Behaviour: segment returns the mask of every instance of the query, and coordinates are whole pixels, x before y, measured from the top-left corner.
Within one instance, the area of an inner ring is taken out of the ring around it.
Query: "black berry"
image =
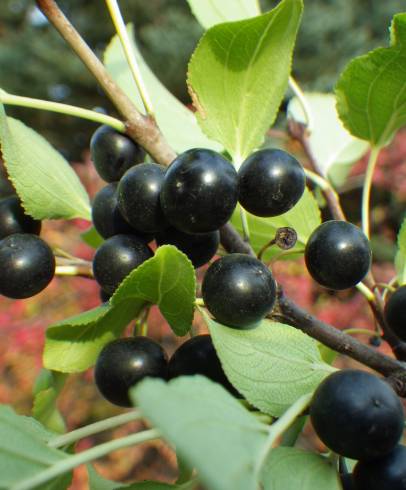
[[[14,234],[0,240],[0,294],[12,298],[19,299],[31,297],[43,290],[50,282],[54,276],[55,268],[55,261],[53,253],[49,245],[36,235],[28,234]]]
[[[167,170],[161,194],[161,200],[162,208],[169,222],[176,228],[187,233],[205,233],[217,230],[229,220],[236,206],[238,197],[238,178],[234,167],[218,153],[207,149],[193,149],[185,152],[177,157],[172,163]]]
[[[383,456],[391,451],[397,444],[403,432],[404,417],[402,405],[395,392],[386,382],[367,372],[356,370],[342,370],[334,373],[327,377],[319,386],[314,394],[310,409],[310,415],[314,429],[324,444],[333,451],[345,457],[361,460],[369,460]]]
[[[25,213],[18,196],[10,196],[0,200],[0,239],[16,233],[27,233],[39,235],[41,228],[41,221],[35,219]]]
[[[263,319],[272,309],[275,301],[276,293],[275,282],[270,271],[261,261],[247,255],[237,253],[228,255],[217,260],[209,267],[204,277],[202,285],[202,293],[205,305],[216,320],[231,327],[240,328],[248,327]]]
[[[129,273],[143,262],[154,255],[151,250],[142,239],[134,235],[115,235],[104,242],[97,250],[93,260],[93,271],[96,280],[104,291],[108,294],[113,294],[117,287]]]
[[[216,352],[210,335],[198,335],[188,340],[179,347],[172,356],[169,362],[168,369],[168,375],[170,379],[180,376],[187,375],[202,375],[220,384],[231,393],[236,396],[240,396],[228,380],[223,370],[219,359]]]
[[[154,341],[146,337],[133,337],[131,338],[124,338],[115,340],[107,344],[100,353],[97,360],[94,373],[96,385],[103,397],[112,403],[121,406],[127,407],[132,405],[128,392],[130,388],[146,377],[158,377],[166,379],[167,375],[167,355],[161,346]]]
[[[125,134],[120,133],[108,126],[101,126],[96,130],[91,139],[90,146],[91,156],[97,171],[101,178],[107,182],[112,182],[119,181],[123,174],[132,166],[143,161],[145,157],[145,153],[143,149]]]
[[[184,233],[172,227],[156,235],[156,241],[159,246],[166,244],[174,245],[181,251],[186,254],[191,261],[194,267],[197,268],[205,264],[215,255],[219,245],[220,237],[218,231],[211,232],[206,234],[199,234],[195,235]]]
[[[368,239],[360,229],[349,222],[332,220],[322,224],[313,231],[306,245],[305,258],[307,269],[314,280],[324,287],[335,290],[347,289],[356,285],[365,277],[369,270],[371,262],[371,251]]]
[[[127,171],[121,179],[118,186],[118,199],[120,211],[129,223],[138,231],[148,233],[152,233],[160,231],[167,227],[168,225],[161,209],[160,198],[160,194],[166,170],[163,166],[152,163],[145,163],[133,167]]]
[[[398,445],[393,451],[381,458],[370,461],[362,461],[358,462],[354,469],[353,477],[356,490],[406,490],[406,446]]]
[[[384,312],[386,321],[388,325],[396,334],[402,340],[406,341],[406,285],[405,285],[398,288],[390,297],[385,306]]]
[[[254,152],[243,164],[238,172],[239,184],[239,201],[242,207],[254,215],[265,217],[278,216],[290,210],[299,200],[303,194],[305,187],[305,174],[302,166],[293,156],[283,150],[275,149],[265,149]]]
[[[104,303],[108,302],[111,296],[111,294],[107,293],[102,289],[100,289],[99,294],[100,299],[102,303]]]

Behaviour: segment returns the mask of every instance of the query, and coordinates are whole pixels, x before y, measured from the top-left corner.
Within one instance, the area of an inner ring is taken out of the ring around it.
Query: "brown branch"
[[[125,93],[116,83],[109,74],[103,64],[97,57],[62,12],[54,0],[35,0],[39,8],[58,31],[67,43],[74,51],[95,78],[125,120],[128,135],[138,142],[157,162],[168,166],[176,156],[176,154],[166,141],[156,123],[152,117],[142,115],[137,109]]]
[[[241,253],[250,255],[256,258],[256,255],[250,244],[242,239],[240,235],[230,223],[228,223],[220,228],[220,240],[225,250],[229,253]]]

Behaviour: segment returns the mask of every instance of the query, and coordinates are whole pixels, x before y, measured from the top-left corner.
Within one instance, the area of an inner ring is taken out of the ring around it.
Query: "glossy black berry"
[[[384,312],[386,321],[388,325],[396,334],[402,340],[406,341],[406,285],[405,285],[398,288],[390,297],[385,306]]]
[[[354,469],[353,477],[355,485],[355,490],[406,490],[406,446],[398,445],[392,452],[381,458],[370,461],[361,461],[357,463]]]
[[[291,209],[299,200],[303,194],[305,187],[305,174],[302,166],[293,156],[283,150],[275,149],[265,149],[254,152],[243,164],[238,172],[239,184],[239,201],[242,207],[256,216],[269,217],[281,215]]]
[[[390,452],[398,443],[403,431],[404,417],[402,405],[395,392],[386,382],[367,372],[356,370],[344,370],[333,373],[329,376],[319,385],[312,399],[310,410],[311,421],[316,432],[324,444],[333,451],[342,456],[359,460],[369,460],[380,457]]]
[[[102,303],[104,303],[108,302],[111,296],[111,294],[107,293],[102,289],[100,289],[99,294],[100,299]]]
[[[305,258],[307,269],[314,280],[324,287],[335,290],[347,289],[356,285],[365,277],[369,270],[371,262],[371,252],[369,241],[360,228],[348,222],[332,220],[323,223],[313,231],[306,245]]]
[[[146,260],[150,258],[153,254],[151,250],[142,239],[134,235],[115,235],[104,242],[97,250],[93,260],[93,271],[96,280],[104,291],[108,294],[113,294],[117,287],[128,274]]]
[[[218,153],[207,149],[192,149],[181,154],[174,160],[167,170],[161,194],[161,200],[162,208],[169,222],[176,228],[187,233],[205,233],[217,230],[229,220],[236,206],[238,197],[238,178],[234,167]]]
[[[103,397],[112,403],[117,405],[126,407],[132,405],[128,392],[130,388],[146,377],[158,377],[166,379],[167,375],[167,355],[161,346],[154,341],[146,337],[129,337],[115,340],[107,344],[100,353],[97,360],[94,373],[96,385]]]
[[[129,223],[138,231],[148,233],[154,233],[162,230],[166,228],[168,224],[162,211],[160,201],[160,194],[166,170],[163,166],[152,163],[145,163],[133,167],[127,171],[121,179],[118,186],[118,199],[120,211]]]
[[[194,267],[197,268],[205,264],[215,255],[219,245],[220,240],[220,236],[218,231],[211,232],[206,234],[188,234],[171,227],[164,231],[156,235],[156,241],[159,246],[166,244],[174,245],[181,251],[186,254],[191,261]]]
[[[228,380],[223,370],[219,359],[216,352],[210,335],[198,335],[188,340],[179,347],[172,356],[169,362],[168,369],[168,375],[171,380],[179,376],[202,375],[220,384],[231,393],[235,396],[240,396]]]
[[[27,233],[39,235],[41,228],[41,221],[35,219],[25,213],[18,196],[10,196],[0,200],[0,239],[16,233]]]
[[[205,305],[216,320],[231,327],[240,328],[249,327],[264,318],[272,309],[275,301],[276,293],[275,282],[270,271],[261,261],[247,255],[235,253],[225,256],[214,262],[208,269],[204,277],[202,285],[202,293]]]
[[[118,132],[112,128],[104,125],[98,128],[93,135],[90,142],[90,146],[91,156],[97,171],[101,178],[107,182],[112,182],[119,181],[122,176],[130,167],[143,161],[145,157],[145,152],[141,147],[126,135]]]
[[[348,473],[348,474],[340,476],[341,486],[342,484],[342,490],[356,490],[355,485],[353,479],[353,477],[351,473]]]
[[[28,234],[14,234],[0,240],[0,294],[12,298],[19,299],[31,297],[43,290],[50,282],[54,276],[55,268],[55,261],[53,253],[49,245],[36,235]]]

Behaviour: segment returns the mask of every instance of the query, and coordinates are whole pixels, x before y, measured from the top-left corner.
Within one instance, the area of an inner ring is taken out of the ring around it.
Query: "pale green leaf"
[[[391,30],[391,46],[387,48],[378,48],[363,56],[353,59],[347,66],[341,75],[336,87],[338,113],[345,126],[354,136],[371,142],[374,146],[381,147],[389,143],[398,129],[406,124],[406,13],[394,15]]]
[[[399,285],[402,285],[406,283],[406,219],[405,217],[400,228],[397,239],[398,250],[395,259],[395,264],[397,275]]]
[[[266,14],[246,20],[216,25],[208,30],[199,43],[190,61],[188,76],[188,85],[196,110],[199,123],[206,134],[223,145],[232,156],[235,162],[239,164],[256,148],[260,146],[264,138],[265,133],[274,121],[287,86],[291,67],[292,54],[302,10],[302,0],[282,0],[276,8]]]
[[[187,0],[192,12],[200,24],[206,29],[208,29],[214,25],[221,23],[240,20],[253,17],[261,14],[258,0]]]
[[[312,132],[309,137],[309,144],[312,152],[319,165],[324,177],[330,177],[333,182],[337,185],[343,183],[351,168],[352,164],[358,160],[365,154],[369,147],[368,143],[354,137],[346,130],[338,117],[336,109],[336,99],[333,94],[325,93],[305,93],[304,95],[308,104],[313,117],[314,125]],[[303,108],[296,96],[290,100],[287,111],[290,117],[298,122],[305,123],[306,120]]]
[[[42,369],[36,381],[34,388],[34,398],[32,414],[34,418],[43,424],[43,426],[55,432],[62,433],[66,431],[65,423],[61,413],[56,406],[57,399],[64,385],[67,376],[64,374]]]
[[[67,161],[41,136],[18,120],[6,116],[4,106],[0,103],[0,147],[9,177],[17,192],[27,213],[37,219],[69,219],[79,217],[90,220],[90,205],[89,198],[77,175]]]
[[[120,305],[123,300],[141,299],[158,305],[161,312],[175,333],[180,336],[185,335],[190,330],[193,319],[196,284],[195,271],[189,259],[175,247],[170,245],[165,245],[158,248],[154,256],[139,266],[136,270],[132,271],[117,289],[111,300],[112,305]]]
[[[341,485],[335,468],[331,460],[317,454],[294,448],[280,447],[272,450],[265,463],[262,473],[263,490],[341,490]]]
[[[288,252],[299,251],[303,251],[309,237],[314,230],[321,222],[320,212],[317,203],[312,194],[307,188],[299,201],[292,209],[280,216],[271,218],[261,218],[247,213],[250,235],[250,241],[253,248],[257,252],[267,243],[274,238],[277,229],[281,227],[290,227],[294,229],[298,236],[296,245]],[[240,214],[238,210],[234,213],[231,221],[240,233],[242,233],[242,227]],[[263,258],[267,260],[276,255],[281,253],[281,250],[276,247],[272,247],[264,254]]]
[[[215,142],[210,140],[203,134],[196,121],[195,115],[165,88],[149,68],[138,49],[134,40],[134,28],[130,23],[127,28],[142,76],[153,103],[156,118],[160,129],[171,146],[179,153],[189,149],[199,147],[210,148],[217,151],[221,150],[221,146]],[[117,35],[112,38],[104,54],[104,63],[109,73],[141,112],[143,112],[143,105],[120,43]]]
[[[227,377],[233,385],[250,403],[264,412],[274,416],[279,416],[300,397],[315,390],[323,378],[335,370],[323,362],[319,351],[317,342],[296,328],[282,324],[264,320],[255,328],[247,330],[239,330],[221,325],[204,314],[215,348]]]

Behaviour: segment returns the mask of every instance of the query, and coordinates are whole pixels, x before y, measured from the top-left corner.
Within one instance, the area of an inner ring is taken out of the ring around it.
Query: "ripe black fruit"
[[[187,233],[205,233],[217,230],[229,220],[237,203],[238,195],[238,178],[234,167],[218,153],[207,149],[193,149],[185,152],[177,157],[171,164],[167,170],[161,194],[161,200],[162,208],[169,222],[176,228]]]
[[[128,392],[130,388],[146,377],[158,377],[166,379],[167,375],[167,355],[161,346],[154,341],[146,337],[133,337],[131,338],[124,338],[115,340],[106,345],[99,354],[95,367],[95,381],[98,388],[102,395],[109,401],[114,404],[127,407],[132,405]]]
[[[403,432],[404,416],[402,406],[395,392],[386,382],[373,375],[363,371],[355,370],[342,370],[334,373],[326,378],[318,387],[311,402],[310,415],[315,431],[328,448],[345,457],[362,460],[369,460],[383,456],[388,453],[396,446]]]
[[[274,305],[276,294],[275,282],[269,269],[260,261],[255,258],[242,254],[230,254],[215,261],[208,269],[202,282],[202,293],[205,305],[213,316],[221,323],[237,328],[245,328],[263,319],[270,311]]]
[[[358,462],[354,469],[353,477],[356,490],[406,490],[406,446],[398,445],[394,450],[384,457],[371,461],[362,461]]]
[[[269,217],[281,215],[293,207],[300,200],[305,188],[305,174],[302,166],[293,156],[283,150],[275,149],[265,149],[254,152],[243,164],[238,172],[239,184],[239,201],[242,207],[256,216]]]
[[[125,134],[120,133],[108,126],[105,125],[98,128],[93,135],[90,142],[90,146],[91,156],[97,171],[101,178],[107,182],[112,182],[119,181],[123,174],[132,166],[143,161],[145,157],[145,153],[143,149]]]
[[[156,241],[159,246],[166,244],[174,245],[181,251],[186,254],[191,261],[194,267],[197,268],[205,264],[215,255],[219,245],[220,236],[218,231],[211,232],[206,234],[201,234],[195,235],[184,233],[172,227],[156,235]]]
[[[41,221],[35,219],[25,213],[18,196],[10,196],[0,200],[0,239],[16,233],[27,233],[39,235],[41,228]]]
[[[163,166],[152,163],[145,163],[133,167],[127,171],[121,179],[118,186],[118,199],[120,211],[129,223],[138,231],[148,233],[152,233],[160,231],[168,226],[161,208],[160,199],[160,194],[166,170]]]
[[[104,242],[97,250],[93,260],[93,271],[96,280],[104,291],[108,294],[113,294],[116,288],[129,273],[143,262],[154,255],[151,250],[142,239],[134,235],[115,235]]]
[[[347,289],[354,286],[362,280],[368,272],[371,262],[371,251],[368,239],[360,229],[349,222],[332,220],[322,224],[313,231],[306,245],[305,258],[307,269],[314,280],[324,287],[335,290]]]
[[[54,276],[55,268],[55,260],[51,248],[42,239],[35,235],[29,234],[14,234],[0,240],[0,294],[11,298],[18,299],[27,298],[33,296],[43,290],[50,282]]]
[[[398,288],[390,297],[385,306],[384,312],[386,321],[388,325],[402,340],[406,341],[406,285],[405,285]]]
[[[168,373],[169,379],[185,375],[202,375],[220,384],[232,394],[235,396],[240,396],[228,380],[223,370],[211,339],[210,335],[198,335],[188,340],[179,347],[172,356],[169,362],[168,369]]]

